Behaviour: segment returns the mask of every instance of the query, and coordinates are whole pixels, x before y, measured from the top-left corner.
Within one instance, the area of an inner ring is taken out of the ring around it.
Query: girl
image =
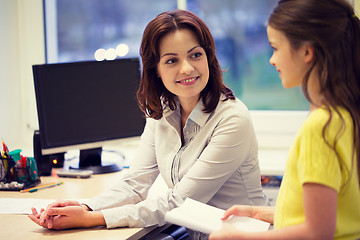
[[[231,215],[244,215],[274,223],[275,230],[261,233],[241,233],[225,224],[224,229],[210,235],[210,240],[228,239],[360,239],[360,195],[359,180],[360,152],[360,22],[349,3],[344,0],[280,0],[269,19],[267,30],[269,41],[274,50],[270,63],[275,66],[284,87],[289,88],[302,85],[304,94],[310,103],[310,114],[298,134],[294,144],[289,153],[285,173],[276,204],[275,210],[269,207],[257,207],[235,206],[227,210],[223,219],[227,219]]]

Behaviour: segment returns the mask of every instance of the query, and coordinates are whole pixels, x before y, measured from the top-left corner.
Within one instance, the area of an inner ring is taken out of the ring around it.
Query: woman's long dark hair
[[[354,129],[354,159],[357,163],[359,186],[360,184],[360,77],[360,22],[351,5],[346,0],[280,0],[270,16],[268,25],[284,33],[294,50],[305,44],[311,44],[314,49],[314,62],[312,66],[305,76],[302,86],[304,94],[309,101],[312,102],[308,90],[308,82],[310,74],[316,64],[319,69],[319,75],[320,94],[322,97],[322,103],[329,112],[330,116],[323,129],[323,138],[332,149],[339,155],[335,150],[336,142],[330,144],[325,138],[325,132],[331,121],[332,117],[330,109],[333,109],[342,117],[337,107],[343,107],[350,113],[353,121]],[[340,163],[342,167],[346,167],[340,158]],[[344,129],[339,129],[338,137]],[[353,170],[347,169],[350,173]]]
[[[185,29],[191,30],[195,34],[200,45],[205,50],[208,61],[209,71],[209,79],[207,84],[200,94],[205,107],[202,111],[207,112],[212,112],[216,107],[222,93],[225,95],[226,99],[235,99],[233,92],[224,85],[222,75],[221,69],[215,54],[215,44],[212,36],[208,28],[203,21],[194,14],[188,11],[181,10],[167,11],[160,14],[148,24],[144,31],[140,51],[143,66],[141,79],[137,95],[140,108],[147,116],[156,119],[160,119],[163,114],[162,100],[169,105],[170,109],[174,110],[176,106],[173,94],[167,90],[160,79],[157,74],[157,65],[160,59],[159,50],[159,43],[163,36],[176,30]]]

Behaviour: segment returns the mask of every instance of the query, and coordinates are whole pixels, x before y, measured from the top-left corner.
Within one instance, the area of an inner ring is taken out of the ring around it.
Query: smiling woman
[[[129,226],[130,227],[144,227],[154,225],[165,225],[165,212],[181,205],[187,197],[224,209],[236,204],[255,205],[266,205],[267,202],[262,190],[258,158],[258,147],[251,119],[247,108],[223,82],[221,69],[215,54],[215,46],[211,33],[203,21],[191,12],[180,10],[162,12],[148,24],[144,32],[140,52],[142,59],[142,74],[137,94],[140,107],[147,116],[147,120],[138,150],[132,160],[130,168],[111,190],[82,204],[73,201],[57,202],[50,204],[46,211],[38,212],[33,208],[33,215],[29,216],[34,222],[45,228],[61,229],[105,225],[109,228]],[[162,177],[168,189],[147,200],[149,190],[158,176]],[[189,231],[192,239],[208,239],[205,234]]]

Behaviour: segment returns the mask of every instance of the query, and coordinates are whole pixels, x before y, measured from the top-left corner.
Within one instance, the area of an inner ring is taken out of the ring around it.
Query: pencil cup
[[[12,155],[8,157],[0,157],[0,191],[16,191],[27,188],[35,186],[41,182],[38,173],[36,162],[34,158],[28,158],[24,158],[20,165],[20,161],[15,161]],[[27,164],[23,164],[24,161]]]

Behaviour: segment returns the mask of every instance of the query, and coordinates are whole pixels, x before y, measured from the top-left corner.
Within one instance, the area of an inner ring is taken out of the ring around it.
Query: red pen
[[[9,157],[9,152],[8,148],[3,140],[2,139],[3,149],[3,153],[5,157]]]
[[[3,149],[3,153],[1,157],[4,158],[2,161],[3,161],[5,173],[7,172],[8,168],[8,160],[6,160],[6,158],[9,158],[8,149],[4,141],[2,139]]]
[[[21,156],[21,166],[24,168],[26,168],[27,157],[26,157],[22,155]]]

